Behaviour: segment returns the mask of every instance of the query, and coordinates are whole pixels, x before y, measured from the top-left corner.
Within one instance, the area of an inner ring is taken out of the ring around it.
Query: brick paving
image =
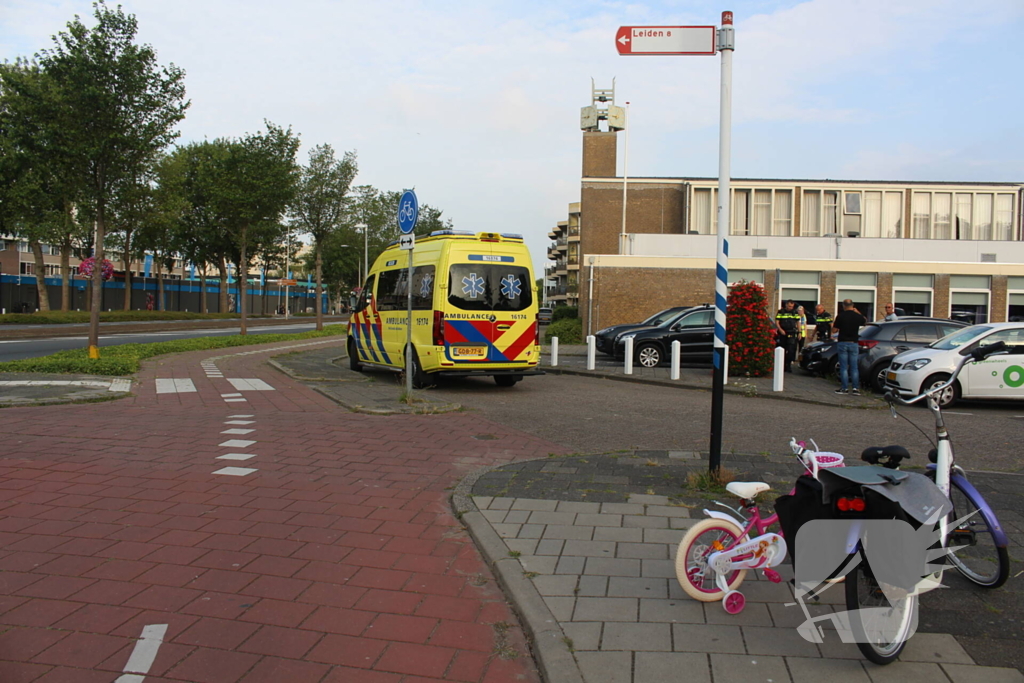
[[[322,395],[267,367],[264,360],[288,343],[236,353],[204,351],[155,359],[138,375],[133,397],[112,403],[4,409],[0,469],[0,682],[112,681],[120,677],[146,625],[167,624],[167,631],[144,680],[225,683],[262,681],[404,683],[434,680],[485,682],[540,680],[521,631],[492,575],[447,503],[449,488],[477,468],[555,453],[560,447],[468,414],[381,417],[349,413]],[[195,392],[157,394],[155,379],[191,379]],[[251,421],[241,439],[254,442],[239,450],[224,446],[236,421]],[[262,379],[274,390],[236,391],[226,378]],[[254,471],[239,477],[213,474],[224,465],[237,465]],[[253,456],[239,463],[218,457],[234,452]],[[227,393],[242,393],[243,402],[226,402]]]

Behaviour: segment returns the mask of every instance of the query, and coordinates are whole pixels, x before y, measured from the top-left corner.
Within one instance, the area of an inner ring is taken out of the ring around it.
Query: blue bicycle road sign
[[[413,232],[418,218],[418,201],[414,190],[408,190],[403,193],[399,203],[398,214],[398,225],[402,234],[408,234]]]

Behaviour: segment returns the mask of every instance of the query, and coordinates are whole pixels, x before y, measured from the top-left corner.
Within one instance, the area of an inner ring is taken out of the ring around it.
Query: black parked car
[[[713,359],[714,327],[715,310],[713,306],[707,304],[699,306],[690,307],[675,319],[653,328],[642,328],[620,335],[616,342],[615,349],[615,359],[625,359],[625,339],[632,337],[634,342],[633,351],[634,362],[644,367],[653,368],[670,358],[672,342],[678,340],[681,344],[681,361],[691,363],[711,363]]]
[[[616,325],[600,330],[594,335],[596,348],[600,352],[610,355],[614,355],[615,341],[617,337],[629,331],[646,327],[656,327],[675,319],[683,312],[689,310],[690,306],[676,306],[659,312],[640,323]]]
[[[879,393],[885,390],[885,372],[894,356],[908,350],[923,347],[940,338],[967,325],[963,322],[938,318],[908,317],[893,321],[875,321],[861,328],[859,342],[859,370],[861,383]],[[838,348],[836,340],[807,344],[799,361],[802,368],[815,374],[826,375],[838,373]]]

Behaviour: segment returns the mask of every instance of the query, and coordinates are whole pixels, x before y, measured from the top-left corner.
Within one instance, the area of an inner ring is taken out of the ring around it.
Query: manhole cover
[[[496,436],[488,434],[482,435],[474,435],[472,438],[479,440],[496,440],[497,438]]]

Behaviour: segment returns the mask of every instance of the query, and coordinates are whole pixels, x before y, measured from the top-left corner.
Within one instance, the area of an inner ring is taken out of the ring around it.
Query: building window
[[[809,322],[813,321],[815,307],[820,300],[820,276],[819,272],[801,271],[781,271],[780,276],[780,282],[778,307],[782,307],[784,301],[791,299],[799,306],[803,306]]]
[[[1020,322],[1024,321],[1024,277],[1008,277],[1008,300],[1007,321],[1014,322]]]
[[[968,240],[973,239],[972,234],[972,195],[965,193],[957,193],[955,197],[955,228],[954,239],[961,240]]]
[[[49,277],[59,277],[61,274],[60,264],[46,264],[45,268],[46,276]]]
[[[1013,228],[1014,196],[1010,194],[996,194],[995,199],[995,211],[993,240],[1009,241],[1014,239]]]
[[[990,288],[990,278],[986,276],[960,275],[951,275],[950,280],[950,318],[972,324],[980,324],[989,322]]]
[[[801,236],[820,236],[830,234],[836,234],[839,223],[838,211],[839,207],[839,193],[835,191],[804,190],[803,211],[801,231]]]
[[[23,240],[18,242],[18,251],[22,253],[30,253],[31,249],[28,242]]]
[[[841,302],[847,299],[851,299],[861,314],[869,321],[874,319],[876,292],[876,273],[837,273],[836,279],[837,289],[837,298],[835,310],[841,310]]]
[[[923,316],[927,317],[932,315],[933,289],[933,276],[926,274],[893,274],[893,302],[896,308],[902,309],[904,315],[911,316]]]
[[[902,214],[902,193],[898,192],[864,191],[862,236],[874,238],[901,238]]]
[[[792,236],[792,190],[774,190],[774,218],[772,234],[776,236]]]
[[[692,221],[688,229],[698,234],[714,234],[717,227],[716,219],[717,207],[715,201],[718,192],[713,189],[695,189],[693,193],[693,202]]]
[[[728,272],[728,279],[731,286],[744,282],[752,282],[764,285],[764,271],[760,270],[738,270],[730,269]]]
[[[34,275],[34,263],[25,261],[21,261],[20,264],[20,275]]]

